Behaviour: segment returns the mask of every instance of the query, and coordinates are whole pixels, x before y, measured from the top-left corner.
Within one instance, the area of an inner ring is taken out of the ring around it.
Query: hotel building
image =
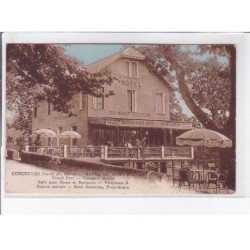
[[[93,73],[108,69],[114,75],[116,79],[111,86],[104,85],[105,92],[113,89],[114,95],[107,98],[103,96],[99,98],[85,94],[79,93],[73,98],[72,103],[73,111],[76,115],[71,117],[54,111],[50,104],[45,101],[40,101],[34,109],[32,124],[33,133],[36,129],[49,128],[58,133],[68,130],[73,130],[81,134],[81,139],[61,140],[59,143],[75,145],[103,145],[110,141],[116,146],[123,146],[126,140],[134,144],[136,139],[141,139],[146,137],[148,146],[174,145],[176,136],[188,130],[192,129],[192,124],[188,122],[175,122],[170,120],[170,94],[173,88],[167,79],[161,77],[155,74],[150,67],[146,64],[144,55],[131,48],[128,48],[123,51],[105,58],[89,65],[87,69]],[[51,139],[51,144],[56,145],[59,141],[56,139]],[[42,139],[42,143],[46,145],[49,139]]]

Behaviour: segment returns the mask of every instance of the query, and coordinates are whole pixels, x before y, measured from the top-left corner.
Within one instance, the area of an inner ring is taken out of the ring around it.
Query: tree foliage
[[[235,66],[236,52],[233,45],[199,45],[195,46],[171,45],[157,45],[155,46],[145,46],[138,48],[147,58],[147,62],[156,68],[156,73],[168,78],[180,93],[187,106],[202,125],[206,128],[221,132],[234,139],[235,129]]]
[[[231,188],[235,189],[235,119],[236,101],[235,97],[236,89],[236,50],[234,45],[199,45],[195,46],[171,45],[156,45],[154,46],[143,46],[138,49],[146,56],[148,64],[152,65],[156,68],[155,73],[168,78],[176,88],[181,95],[183,100],[194,116],[194,121],[198,120],[205,128],[214,130],[220,132],[233,140],[233,147],[228,149],[223,149],[221,156],[221,168],[229,170],[228,180],[228,184]]]
[[[7,74],[6,78],[7,84],[7,108],[14,117],[14,127],[27,133],[31,133],[31,124],[32,108],[37,101],[44,99],[51,103],[54,110],[68,114],[70,116],[74,115],[71,110],[71,106],[70,102],[73,96],[79,92],[96,96],[101,96],[100,90],[104,84],[111,84],[113,79],[108,71],[91,74],[84,68],[83,64],[69,56],[65,55],[63,47],[59,45],[45,44],[7,44]],[[103,94],[107,97],[113,94],[112,91]]]

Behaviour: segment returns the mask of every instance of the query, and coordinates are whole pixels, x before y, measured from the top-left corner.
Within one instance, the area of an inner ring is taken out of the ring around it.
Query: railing
[[[192,148],[188,147],[164,147],[164,158],[177,158],[181,157],[188,158],[193,158],[192,156],[193,152],[192,154]]]
[[[101,156],[101,146],[67,146],[67,155],[68,157],[77,158],[100,158]]]
[[[193,159],[193,148],[189,147],[155,147],[135,148],[131,148],[131,149],[124,147],[110,147],[104,146],[104,158],[107,159],[144,159],[174,159],[178,158],[182,159]]]
[[[146,148],[142,148],[140,151],[141,158],[162,158],[162,148],[160,147],[144,147]]]
[[[26,151],[58,156],[62,157],[81,158],[99,158],[109,160],[123,160],[140,159],[144,160],[146,159],[150,160],[167,159],[193,159],[193,148],[189,147],[155,147],[135,148],[119,147],[97,146],[68,146],[64,145],[64,146],[55,147],[51,146],[26,146]]]
[[[138,152],[137,148],[134,148],[130,149],[126,147],[105,147],[104,150],[105,152],[107,149],[107,153],[105,158],[134,158],[138,157]]]
[[[63,146],[53,147],[55,146],[28,146],[28,150],[29,152],[33,152],[42,154],[58,156],[63,157]]]

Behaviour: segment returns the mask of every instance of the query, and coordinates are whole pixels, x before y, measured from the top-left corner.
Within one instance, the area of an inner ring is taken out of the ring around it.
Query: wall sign
[[[90,124],[96,124],[109,126],[126,127],[135,127],[154,128],[170,129],[174,129],[187,130],[192,129],[192,123],[186,122],[178,122],[164,121],[148,120],[128,119],[123,119],[107,118],[103,118],[91,117],[93,118],[89,118],[89,119]]]
[[[138,88],[142,86],[141,81],[138,81],[140,80],[136,78],[134,79],[135,78],[120,77],[122,76],[118,77],[117,78],[118,83],[119,83],[123,86],[127,87],[131,87]]]

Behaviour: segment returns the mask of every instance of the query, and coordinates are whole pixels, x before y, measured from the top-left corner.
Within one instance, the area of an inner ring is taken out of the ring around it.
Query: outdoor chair
[[[223,170],[225,171],[221,171],[218,178],[218,188],[220,193],[220,190],[226,190],[228,194],[229,192],[229,191],[228,187],[226,183],[228,175],[228,170]]]
[[[198,186],[199,190],[200,191],[201,191],[201,187],[204,183],[204,182],[200,173],[195,171],[190,171],[190,169],[187,169],[183,168],[179,170],[179,175],[177,180],[176,176],[174,180],[173,178],[174,183],[177,182],[178,182],[179,189],[180,188],[185,187],[185,186],[189,188],[189,190]]]
[[[216,172],[208,172],[206,176],[206,181],[208,190],[209,189],[211,189],[210,186],[212,183],[214,186],[215,191],[216,189],[216,193],[220,192],[222,190],[226,190],[229,194],[229,190],[226,183],[228,175],[228,170],[222,170],[224,171]]]
[[[204,185],[204,180],[203,182],[202,177],[200,173],[200,172],[193,171],[189,171],[188,174],[188,178],[189,190],[192,186],[194,189],[196,185],[197,186],[199,187],[199,191],[201,191],[201,185]]]
[[[180,169],[179,171],[178,182],[179,188],[183,187],[184,186],[188,186],[190,189],[189,180],[189,170],[185,169]]]

